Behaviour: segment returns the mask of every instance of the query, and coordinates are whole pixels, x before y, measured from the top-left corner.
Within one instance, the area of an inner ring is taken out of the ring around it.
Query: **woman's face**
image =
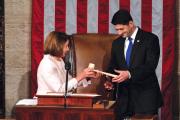
[[[61,57],[65,57],[66,54],[69,50],[69,40],[67,40],[63,46],[63,56]]]

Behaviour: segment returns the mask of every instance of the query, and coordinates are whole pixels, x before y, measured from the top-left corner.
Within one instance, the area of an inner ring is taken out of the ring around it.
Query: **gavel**
[[[104,75],[112,77],[116,77],[118,75],[116,75],[109,73],[98,70],[94,69],[95,68],[95,64],[91,63],[90,62],[88,68],[89,68],[93,71]]]

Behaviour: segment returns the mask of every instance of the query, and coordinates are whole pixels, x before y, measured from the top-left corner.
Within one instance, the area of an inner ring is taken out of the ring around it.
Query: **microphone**
[[[70,55],[68,54],[70,53],[66,54],[64,60],[65,64],[65,68],[66,70],[70,70],[71,68],[71,63],[69,61]]]
[[[70,53],[66,54],[64,59],[66,72],[66,77],[65,88],[64,101],[64,108],[67,108],[67,95],[68,89],[67,91],[68,87],[68,73],[71,68],[71,63],[69,61],[70,55],[68,54]]]

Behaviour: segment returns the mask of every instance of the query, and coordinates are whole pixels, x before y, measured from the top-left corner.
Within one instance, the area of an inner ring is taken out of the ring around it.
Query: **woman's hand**
[[[77,81],[81,81],[83,79],[88,78],[86,77],[91,78],[98,78],[99,76],[99,74],[95,72],[91,69],[89,68],[85,68],[82,72],[77,75],[77,78],[76,76]]]

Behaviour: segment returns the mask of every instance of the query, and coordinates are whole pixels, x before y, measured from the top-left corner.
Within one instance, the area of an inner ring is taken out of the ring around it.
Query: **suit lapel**
[[[136,50],[138,49],[139,45],[139,44],[141,41],[141,32],[140,28],[138,28],[138,32],[137,32],[133,46],[131,54],[130,65],[131,66],[133,64],[134,58],[137,53]]]
[[[118,46],[120,51],[118,51],[117,55],[118,53],[118,61],[121,61],[123,57],[123,61],[121,62],[126,63],[124,52],[124,50],[125,38],[120,38],[119,41],[119,45]]]

